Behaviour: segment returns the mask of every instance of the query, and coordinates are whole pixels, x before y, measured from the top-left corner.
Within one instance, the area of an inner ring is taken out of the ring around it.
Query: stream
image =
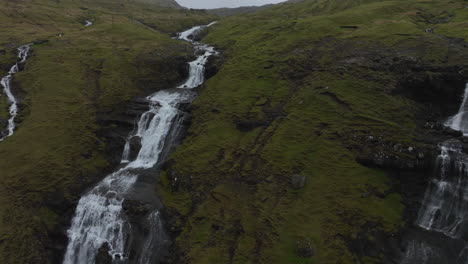
[[[193,40],[194,36],[213,23],[205,26],[197,26],[179,34],[178,39],[192,43],[199,55],[195,61],[189,63],[190,67],[189,77],[183,84],[176,88],[159,91],[147,97],[148,110],[142,114],[136,124],[135,128],[128,137],[122,155],[121,166],[83,195],[79,201],[68,232],[68,244],[64,258],[63,264],[72,264],[95,263],[97,258],[104,250],[111,259],[111,263],[135,263],[142,264],[157,263],[164,251],[170,243],[160,216],[161,203],[154,193],[154,181],[155,169],[163,161],[165,156],[174,142],[175,135],[181,129],[184,116],[179,107],[183,104],[190,103],[196,94],[189,90],[200,85],[204,82],[204,70],[209,57],[216,53],[213,47],[199,43]],[[138,218],[145,223],[144,228],[133,223],[126,211],[126,204],[135,201],[148,211]],[[135,239],[136,233],[140,233],[139,239]]]
[[[6,96],[7,100],[9,104],[9,114],[8,125],[5,130],[0,132],[0,141],[3,141],[4,139],[13,135],[16,128],[15,119],[18,113],[18,101],[15,97],[12,91],[11,86],[11,81],[14,75],[20,71],[20,65],[26,62],[29,52],[31,48],[32,44],[27,44],[17,48],[18,52],[18,61],[10,69],[7,75],[2,78],[0,82],[3,88],[3,91]]]

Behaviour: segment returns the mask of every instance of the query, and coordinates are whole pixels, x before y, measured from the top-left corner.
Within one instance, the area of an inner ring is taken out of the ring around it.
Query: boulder
[[[110,248],[110,247],[108,243],[106,242],[100,247],[96,256],[95,263],[96,264],[112,264],[113,259],[110,253],[109,254]]]
[[[306,178],[306,177],[302,175],[296,174],[297,175],[293,175],[291,179],[291,184],[294,189],[301,189],[305,186]]]
[[[129,160],[132,161],[136,159],[141,148],[141,138],[138,136],[133,136],[133,137],[129,139],[130,147]]]
[[[463,132],[462,132],[458,130],[453,129],[449,127],[445,127],[444,129],[444,133],[449,136],[454,137],[461,137],[463,136]]]

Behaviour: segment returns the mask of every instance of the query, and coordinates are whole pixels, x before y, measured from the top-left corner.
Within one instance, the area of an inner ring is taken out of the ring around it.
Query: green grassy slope
[[[48,263],[50,248],[54,247],[49,238],[49,234],[59,232],[60,214],[68,209],[63,207],[75,202],[85,187],[98,180],[111,165],[105,153],[107,141],[101,137],[103,126],[99,121],[118,111],[124,111],[128,101],[138,95],[143,95],[167,83],[172,83],[182,78],[175,67],[171,66],[177,58],[191,56],[192,52],[190,45],[171,39],[174,33],[192,25],[206,23],[212,20],[211,16],[198,12],[181,11],[153,6],[116,1],[0,1],[0,23],[2,27],[0,37],[0,49],[5,49],[7,54],[0,57],[1,69],[14,62],[15,46],[46,38],[47,43],[35,45],[24,70],[15,77],[14,87],[22,102],[19,127],[15,134],[0,144],[0,258],[2,263]],[[159,28],[161,32],[152,31],[131,19],[146,19]],[[92,19],[95,24],[91,27],[85,28],[82,23],[86,19]],[[2,110],[7,108],[1,103]]]
[[[378,233],[389,237],[404,225],[402,196],[392,189],[392,180],[385,171],[365,167],[355,161],[358,156],[367,151],[379,153],[381,144],[391,146],[381,154],[413,159],[417,150],[428,146],[421,140],[420,117],[427,106],[402,96],[397,92],[408,75],[417,75],[437,79],[443,69],[467,64],[468,52],[459,41],[444,36],[466,39],[466,25],[468,10],[464,1],[371,1],[310,0],[294,5],[286,4],[253,14],[232,17],[222,21],[212,28],[204,41],[216,44],[224,53],[224,63],[219,72],[202,87],[200,96],[194,102],[193,121],[187,137],[169,161],[158,190],[170,214],[175,217],[171,220],[172,229],[177,236],[176,248],[180,263],[378,263],[388,258],[383,244],[377,240]],[[364,250],[364,257],[351,248],[357,239],[373,245],[376,250]],[[296,173],[306,177],[306,186],[298,190],[291,187],[291,179]],[[309,258],[298,252],[309,240],[314,254]],[[450,17],[446,24],[431,24],[430,19]],[[424,29],[434,26],[436,34],[427,34]],[[412,69],[417,65],[422,65],[419,71]]]

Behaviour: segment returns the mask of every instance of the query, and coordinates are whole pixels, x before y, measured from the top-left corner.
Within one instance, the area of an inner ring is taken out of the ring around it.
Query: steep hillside
[[[104,176],[107,171],[116,166],[124,142],[123,138],[133,127],[133,116],[144,109],[130,109],[132,99],[175,84],[186,76],[186,64],[193,52],[190,45],[172,39],[174,33],[193,25],[205,23],[214,19],[205,13],[171,9],[122,1],[5,1],[1,0],[0,9],[0,23],[2,27],[0,37],[0,74],[4,75],[6,71],[15,61],[16,47],[33,41],[32,52],[22,72],[16,75],[13,84],[14,92],[21,101],[18,128],[14,135],[0,144],[0,263],[58,263],[66,243],[65,231],[77,200],[84,190]],[[6,117],[6,106],[2,98],[0,120]],[[155,31],[136,21],[145,21],[157,27]],[[85,20],[90,20],[94,24],[85,28]]]
[[[431,170],[430,166],[437,143],[446,136],[440,131],[427,128],[457,110],[468,72],[468,12],[465,1],[441,1],[309,0],[301,3],[282,5],[252,14],[231,17],[221,21],[210,30],[204,41],[216,44],[223,54],[215,63],[220,71],[200,89],[200,95],[194,102],[192,124],[186,138],[166,164],[158,190],[167,208],[170,226],[176,241],[174,248],[174,263],[397,263],[402,249],[401,232],[412,222]]]

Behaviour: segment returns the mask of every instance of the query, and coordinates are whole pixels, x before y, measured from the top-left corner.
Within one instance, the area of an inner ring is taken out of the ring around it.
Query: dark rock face
[[[403,170],[420,171],[429,170],[432,166],[433,160],[437,151],[437,139],[434,140],[432,145],[426,146],[423,148],[417,148],[413,146],[406,145],[396,142],[386,140],[384,136],[362,135],[358,136],[351,136],[348,140],[349,144],[346,148],[354,148],[357,150],[356,161],[366,166],[382,168],[392,170]]]
[[[104,243],[99,249],[96,257],[95,264],[112,264],[112,257],[109,253],[110,247],[108,243]]]
[[[294,189],[302,189],[305,185],[306,181],[306,177],[302,175],[296,174],[297,175],[293,175],[291,179],[291,184]]]
[[[129,141],[130,146],[130,150],[129,157],[130,161],[132,161],[136,159],[141,148],[141,138],[138,136],[133,136]]]
[[[186,61],[190,61],[193,57],[186,57],[182,56],[176,57],[172,57],[164,56],[164,54],[151,54],[137,58],[137,64],[140,71],[148,74],[144,74],[136,80],[137,87],[145,93],[143,94],[149,94],[159,90],[174,87],[175,84],[185,79],[189,72],[189,67]],[[161,79],[160,76],[165,76],[168,78]],[[153,70],[150,72],[147,70],[148,68]],[[154,74],[154,72],[158,72],[158,74]]]
[[[6,50],[0,50],[0,55],[5,55],[6,54]]]
[[[140,98],[136,98],[131,101],[127,102],[128,107],[119,112],[105,113],[100,113],[98,121],[102,128],[98,135],[106,141],[106,153],[109,153],[109,159],[113,165],[120,163],[122,151],[130,131],[134,129],[136,119],[143,113],[148,110],[148,104],[146,100]],[[130,140],[131,146],[130,158],[134,159],[141,147],[138,136]]]
[[[454,102],[460,102],[465,86],[466,80],[468,76],[464,76],[462,68],[455,67],[437,68],[428,66],[419,61],[403,60],[399,62],[401,69],[405,71],[399,85],[400,88],[395,91],[395,93],[400,93],[416,101],[424,103],[429,103],[440,108],[443,113],[447,116],[451,113],[456,112],[459,105]],[[432,75],[428,75],[427,72],[432,72]]]
[[[132,217],[139,217],[147,214],[152,208],[150,204],[135,200],[125,200],[123,203],[123,209],[127,216]]]
[[[212,77],[217,74],[221,67],[224,62],[224,58],[222,54],[220,53],[215,55],[214,55],[209,58],[205,70],[205,79],[208,79]]]
[[[444,133],[448,135],[448,136],[455,137],[461,137],[463,136],[463,132],[456,130],[453,129],[449,127],[445,127],[444,129]]]
[[[355,238],[351,239],[347,239],[343,238],[357,258],[362,260],[365,256],[369,257],[369,256],[377,258],[383,255],[386,257],[382,261],[377,263],[388,264],[398,263],[399,255],[394,253],[394,252],[399,250],[398,240],[396,234],[388,234],[382,231],[377,223],[367,222],[360,227],[361,231],[357,234]],[[368,238],[372,237],[372,239]]]

